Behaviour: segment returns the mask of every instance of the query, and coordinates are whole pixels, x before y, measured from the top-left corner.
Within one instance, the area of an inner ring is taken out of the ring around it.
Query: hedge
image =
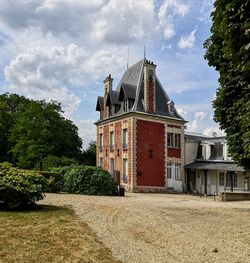
[[[64,182],[64,191],[71,193],[78,193],[90,195],[117,195],[117,186],[115,182],[114,177],[109,173],[103,170],[99,167],[74,165],[74,166],[65,167],[57,169],[62,175]]]
[[[37,174],[37,172],[23,170],[9,166],[9,167],[5,164],[0,164],[0,203],[2,207],[9,209],[14,209],[22,207],[26,207],[34,204],[38,201],[44,198],[44,192],[49,182],[44,176]]]

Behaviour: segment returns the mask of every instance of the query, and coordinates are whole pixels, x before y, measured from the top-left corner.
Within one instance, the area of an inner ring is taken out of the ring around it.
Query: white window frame
[[[129,159],[125,158],[123,160],[123,182],[126,183],[128,182],[128,160]]]
[[[175,179],[176,181],[180,181],[181,179],[181,164],[175,164]]]

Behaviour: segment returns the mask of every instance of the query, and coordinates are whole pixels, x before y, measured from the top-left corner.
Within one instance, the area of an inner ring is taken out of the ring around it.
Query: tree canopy
[[[214,117],[215,121],[219,123],[221,129],[225,130],[228,144],[229,153],[233,159],[247,170],[250,170],[250,86],[249,82],[250,78],[250,18],[249,14],[250,6],[250,1],[240,0],[217,0],[214,4],[215,9],[211,14],[213,23],[211,29],[211,35],[204,44],[206,51],[205,57],[208,61],[209,65],[214,67],[219,73],[219,86],[216,93],[216,97],[213,104],[215,110]]]
[[[11,161],[24,168],[31,168],[35,166],[40,159],[50,155],[61,157],[63,156],[71,158],[80,159],[82,153],[81,151],[82,141],[78,135],[78,128],[69,120],[65,119],[62,115],[62,110],[60,104],[56,102],[35,101],[15,94],[5,94],[0,96],[0,152],[0,161]]]

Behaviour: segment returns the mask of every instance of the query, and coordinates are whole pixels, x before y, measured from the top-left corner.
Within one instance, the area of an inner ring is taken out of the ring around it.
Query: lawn
[[[79,220],[72,209],[68,207],[53,206],[47,205],[39,205],[37,210],[33,211],[20,211],[10,212],[0,211],[0,262],[93,262],[120,262],[113,258],[110,250],[101,242],[93,231],[84,222]]]

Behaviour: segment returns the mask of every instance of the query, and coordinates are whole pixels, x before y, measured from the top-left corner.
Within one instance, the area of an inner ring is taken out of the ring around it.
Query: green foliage
[[[10,209],[14,209],[26,207],[35,204],[36,201],[43,199],[44,195],[43,193],[47,185],[48,181],[42,175],[38,175],[36,172],[21,170],[16,168],[10,167],[6,167],[6,165],[0,165],[0,204],[5,208]]]
[[[70,193],[78,193],[90,195],[117,195],[117,186],[115,182],[113,177],[107,172],[103,170],[99,167],[87,166],[71,166],[69,167],[65,167],[60,169],[64,179],[64,190]]]
[[[250,170],[250,18],[249,14],[250,6],[250,1],[240,0],[223,0],[214,2],[215,9],[212,15],[213,22],[211,30],[212,35],[203,45],[207,49],[205,57],[208,61],[210,66],[214,66],[220,75],[219,80],[219,85],[213,105],[215,112],[214,118],[226,132],[229,149],[229,153],[236,162],[243,166],[246,170]]]
[[[57,172],[53,171],[40,171],[37,173],[45,177],[48,181],[48,183],[46,187],[45,192],[48,192],[55,193],[59,192],[63,190],[63,187],[64,183],[62,173]]]
[[[0,161],[11,161],[23,168],[34,168],[40,159],[50,155],[53,155],[59,157],[66,157],[76,159],[80,159],[82,154],[81,151],[82,142],[78,135],[78,129],[71,121],[66,119],[62,115],[61,105],[53,101],[47,104],[45,101],[35,101],[27,99],[14,94],[5,94],[0,96]]]
[[[43,167],[46,170],[50,170],[54,168],[68,166],[73,165],[77,165],[78,163],[78,161],[76,159],[70,158],[64,156],[60,157],[49,155],[49,156],[44,158]]]
[[[83,164],[86,165],[91,166],[95,166],[96,164],[96,143],[95,141],[91,141],[88,146],[86,150],[83,151]]]

